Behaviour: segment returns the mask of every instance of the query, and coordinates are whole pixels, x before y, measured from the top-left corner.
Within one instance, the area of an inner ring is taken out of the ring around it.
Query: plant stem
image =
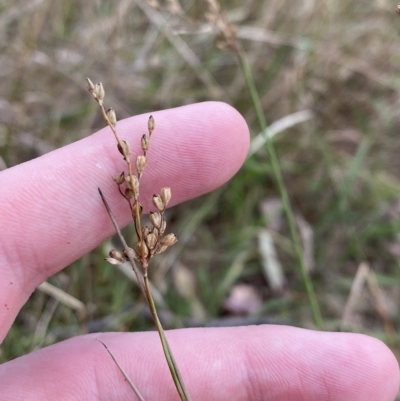
[[[236,53],[249,90],[261,130],[265,138],[266,147],[270,160],[271,167],[275,178],[283,205],[290,232],[297,261],[300,267],[302,278],[309,300],[315,324],[320,331],[323,327],[323,321],[311,278],[304,261],[302,247],[300,243],[299,235],[297,229],[294,216],[285,184],[283,178],[277,155],[271,139],[267,136],[267,125],[261,102],[250,67],[248,63],[243,50],[237,46]]]
[[[117,366],[132,389],[133,390],[140,401],[145,401],[145,400],[137,388],[127,374],[118,361],[109,349],[105,343],[98,339],[97,339],[105,348]]]
[[[191,398],[185,385],[166,338],[160,321],[157,314],[154,301],[150,291],[147,270],[147,266],[144,270],[143,279],[134,260],[129,252],[129,248],[124,238],[110,207],[101,190],[98,188],[101,198],[109,216],[123,245],[131,265],[135,273],[141,290],[147,302],[154,322],[160,337],[164,353],[174,382],[180,397],[182,401],[191,401]]]
[[[157,314],[156,309],[149,287],[148,277],[146,268],[144,275],[144,280],[146,296],[149,302],[149,307],[161,341],[164,352],[171,374],[180,397],[182,401],[191,401],[190,395],[187,390],[171,351],[163,330],[162,326]]]

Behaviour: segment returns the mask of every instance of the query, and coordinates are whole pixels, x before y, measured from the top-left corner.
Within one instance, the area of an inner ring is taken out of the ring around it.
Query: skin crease
[[[247,327],[211,329],[181,329],[166,333],[193,400],[222,400],[393,401],[399,389],[399,366],[392,352],[378,340],[357,334],[319,332],[283,326]],[[90,250],[114,232],[97,192],[100,186],[122,227],[131,220],[124,201],[119,195],[111,178],[125,168],[124,162],[116,151],[111,132],[107,128],[89,137],[39,158],[0,173],[0,227],[8,227],[0,231],[0,341],[4,338],[19,310],[37,286],[47,278]],[[134,394],[97,338],[107,344],[147,400],[178,400],[156,333],[103,333],[76,337],[0,365],[0,400],[135,400]],[[156,125],[141,188],[142,199],[150,199],[151,194],[163,186],[171,186],[174,204],[216,189],[234,175],[245,159],[249,143],[248,128],[242,117],[231,107],[223,103],[208,102],[154,113]],[[133,156],[139,153],[139,139],[147,127],[148,114],[131,118],[118,123],[119,136],[130,141]]]

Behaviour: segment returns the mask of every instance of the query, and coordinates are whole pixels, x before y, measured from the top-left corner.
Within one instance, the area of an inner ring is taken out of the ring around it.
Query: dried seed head
[[[93,97],[97,100],[100,105],[102,105],[105,96],[105,92],[102,83],[100,83],[94,85],[94,89],[92,93]]]
[[[135,220],[140,217],[143,211],[143,206],[137,201],[133,204],[132,209],[132,216],[134,220]],[[137,212],[139,212],[139,215],[137,215]]]
[[[159,254],[165,251],[168,247],[169,246],[163,245],[160,244],[156,249],[155,254]]]
[[[142,150],[145,154],[149,148],[149,136],[145,134],[144,134],[141,139],[141,144]]]
[[[126,173],[122,172],[117,176],[112,178],[114,179],[113,180],[119,185],[123,184],[125,181],[125,174]]]
[[[158,230],[161,226],[162,222],[162,218],[160,213],[158,212],[150,212],[150,220],[154,227],[156,227]]]
[[[105,258],[104,260],[112,265],[120,265],[124,262],[122,262],[116,259],[108,257],[109,258]]]
[[[138,242],[136,246],[135,247],[135,252],[139,259],[140,260],[143,258],[141,257],[147,258],[149,251],[145,243],[143,242]]]
[[[153,227],[151,231],[153,234],[154,232],[154,236],[155,234],[157,238],[161,235],[159,235],[159,230],[157,228]]]
[[[148,226],[144,226],[146,227],[142,228],[142,234],[145,239],[149,234],[151,231],[149,227]]]
[[[109,253],[109,257],[117,260],[121,262],[122,263],[124,263],[126,260],[125,256],[119,251],[115,249],[111,249]]]
[[[124,140],[120,140],[117,147],[118,147],[119,152],[123,155],[125,160],[130,158],[130,148],[129,143]]]
[[[138,199],[139,195],[139,179],[134,175],[130,176],[127,176],[126,179],[127,186],[133,190],[133,193],[136,200]]]
[[[109,108],[106,113],[110,124],[112,128],[116,129],[117,117],[116,119],[116,114],[113,108]]]
[[[152,200],[153,205],[154,205],[159,212],[160,212],[164,211],[165,207],[165,206],[162,199],[160,195],[153,195]]]
[[[146,243],[150,251],[154,249],[156,247],[157,243],[157,236],[153,233],[152,232],[148,234],[146,238]]]
[[[166,221],[164,218],[162,221],[161,227],[159,229],[161,235],[165,232],[166,226]]]
[[[396,8],[397,15],[398,13],[400,16],[400,3],[399,3]]]
[[[92,95],[94,91],[95,90],[95,86],[92,81],[88,78],[86,78],[88,90]]]
[[[160,244],[168,247],[176,243],[177,242],[177,238],[176,238],[175,234],[170,233],[161,239],[161,240]]]
[[[127,187],[133,190],[134,194],[136,198],[139,196],[139,182],[138,178],[134,175],[130,176],[126,176],[125,179]]]
[[[137,256],[133,248],[128,247],[128,252],[125,250],[123,252],[127,259],[129,259],[128,253],[129,253],[129,254],[134,260],[138,260]]]
[[[155,127],[155,123],[154,119],[152,115],[150,115],[148,122],[148,126],[149,134],[150,136],[152,132],[153,132]]]
[[[146,164],[146,157],[142,155],[138,155],[136,161],[136,166],[139,177],[142,174]]]
[[[127,187],[124,192],[125,198],[127,199],[131,199],[135,198],[135,196],[134,191],[130,188]]]
[[[165,206],[165,208],[168,204],[171,198],[171,189],[167,187],[161,189],[161,197]]]

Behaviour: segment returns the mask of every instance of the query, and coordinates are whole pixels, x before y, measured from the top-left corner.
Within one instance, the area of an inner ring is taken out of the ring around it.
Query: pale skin
[[[281,326],[250,327],[210,329],[186,329],[167,332],[168,339],[193,400],[336,401],[394,401],[399,388],[399,366],[392,352],[380,341],[363,335],[321,332]],[[115,147],[115,139],[107,128],[87,138],[37,159],[0,173],[0,342],[4,339],[17,314],[30,295],[40,283],[95,247],[115,231],[96,191],[100,186],[122,227],[129,222],[129,213],[111,178],[126,167]],[[103,333],[76,337],[21,357],[0,366],[0,398],[6,400],[72,400],[76,401],[119,400],[135,400],[134,394],[97,338],[107,344],[147,400],[178,400],[156,333]],[[242,117],[226,104],[210,102],[154,113],[156,124],[148,157],[148,164],[141,183],[141,196],[148,212],[152,194],[164,185],[172,188],[172,205],[216,189],[234,175],[246,157],[249,141],[248,129]],[[118,122],[119,136],[131,142],[132,154],[140,154],[140,136],[146,132],[148,114]]]

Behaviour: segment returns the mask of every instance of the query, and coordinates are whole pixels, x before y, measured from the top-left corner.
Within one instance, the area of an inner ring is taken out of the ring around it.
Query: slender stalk
[[[146,296],[149,301],[150,310],[155,324],[160,337],[165,356],[174,382],[182,401],[191,401],[191,398],[185,385],[182,377],[180,373],[171,351],[163,330],[162,326],[157,314],[155,305],[149,288],[149,284],[147,272],[144,275],[144,282],[145,286]]]
[[[140,401],[145,401],[145,400],[137,388],[127,374],[118,361],[106,345],[106,344],[101,341],[102,340],[97,339],[105,348],[119,369],[130,386]]]
[[[252,99],[253,105],[255,109],[261,131],[265,137],[266,148],[269,156],[271,166],[278,188],[283,205],[290,232],[297,261],[300,267],[302,278],[309,300],[315,324],[320,331],[323,327],[323,321],[318,303],[311,278],[304,261],[303,253],[297,229],[293,212],[283,178],[277,155],[272,141],[267,134],[267,125],[261,102],[250,67],[248,63],[243,50],[237,46],[235,50]]]

